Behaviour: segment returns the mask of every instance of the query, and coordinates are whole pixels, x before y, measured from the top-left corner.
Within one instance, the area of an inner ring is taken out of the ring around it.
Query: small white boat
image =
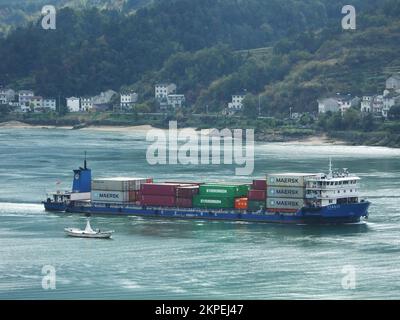
[[[72,237],[89,238],[107,239],[111,238],[111,237],[114,232],[115,231],[109,230],[111,231],[102,231],[98,229],[94,231],[91,227],[89,219],[87,221],[86,228],[83,230],[75,228],[66,228],[64,229],[67,235]]]

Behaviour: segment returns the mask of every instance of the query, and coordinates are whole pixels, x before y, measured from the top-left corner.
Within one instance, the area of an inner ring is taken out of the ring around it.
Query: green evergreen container
[[[200,185],[199,190],[199,194],[203,196],[222,197],[227,197],[232,198],[239,197],[243,197],[247,196],[247,194],[250,188],[250,185],[232,185],[212,184],[207,184],[203,185]]]
[[[227,209],[234,208],[234,198],[230,197],[216,197],[199,195],[195,195],[193,198],[193,207],[198,208],[222,209]]]
[[[252,210],[257,211],[261,209],[265,209],[266,205],[265,201],[259,201],[249,200],[248,203],[248,210]]]

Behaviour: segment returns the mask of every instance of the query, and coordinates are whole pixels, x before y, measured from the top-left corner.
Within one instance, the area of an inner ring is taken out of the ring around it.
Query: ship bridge
[[[359,203],[359,193],[358,182],[360,178],[354,175],[348,173],[347,168],[340,172],[333,172],[330,167],[330,174],[320,174],[306,180],[306,201],[312,206],[324,206],[338,204]]]

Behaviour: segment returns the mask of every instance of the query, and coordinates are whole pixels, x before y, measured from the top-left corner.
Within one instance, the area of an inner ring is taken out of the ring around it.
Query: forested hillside
[[[129,13],[146,4],[151,2],[153,0],[54,0],[50,1],[46,0],[0,0],[0,35],[5,35],[12,29],[16,27],[26,25],[28,21],[36,20],[40,15],[41,10],[44,5],[53,5],[57,8],[69,7],[74,8],[79,10],[85,8],[95,7],[101,9],[113,9],[123,11]]]
[[[57,96],[93,94],[106,89],[135,88],[141,98],[152,109],[151,99],[154,84],[159,81],[175,81],[180,91],[186,94],[190,105],[201,111],[207,104],[211,110],[220,110],[229,101],[231,93],[246,90],[255,97],[248,97],[246,115],[255,114],[260,94],[263,114],[270,115],[286,112],[291,106],[295,111],[314,110],[316,97],[337,91],[358,94],[373,92],[383,87],[385,76],[400,67],[399,49],[400,39],[400,0],[366,0],[352,1],[357,9],[357,30],[345,31],[341,29],[341,8],[347,1],[307,0],[167,0],[159,0],[131,14],[118,10],[92,8],[78,9],[64,8],[57,13],[57,30],[43,30],[38,22],[12,32],[0,42],[0,83],[12,85],[18,88],[32,88],[42,95]]]

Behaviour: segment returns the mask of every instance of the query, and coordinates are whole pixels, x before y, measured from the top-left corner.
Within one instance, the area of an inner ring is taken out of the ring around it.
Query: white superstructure
[[[317,206],[315,207],[326,206],[336,204],[340,204],[359,203],[359,193],[358,182],[360,178],[351,174],[350,175],[346,168],[339,172],[333,172],[330,163],[330,169],[328,174],[320,174],[315,177],[307,179],[306,184],[306,198],[310,206]]]

